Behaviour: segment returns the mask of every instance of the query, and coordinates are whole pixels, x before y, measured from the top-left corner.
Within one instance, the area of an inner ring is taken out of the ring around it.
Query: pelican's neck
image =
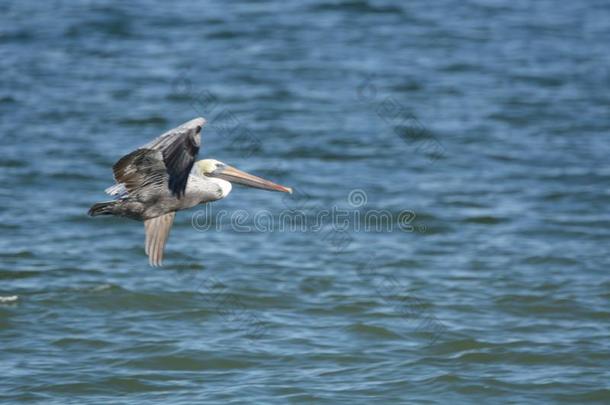
[[[232,189],[232,185],[230,182],[223,179],[218,178],[214,177],[208,177],[207,179],[210,181],[214,183],[220,188],[222,195],[220,198],[224,198],[230,193]]]

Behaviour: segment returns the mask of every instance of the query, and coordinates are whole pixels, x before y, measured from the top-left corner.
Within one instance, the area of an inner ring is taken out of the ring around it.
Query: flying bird
[[[203,118],[199,117],[185,123],[163,134],[149,143],[124,156],[113,165],[113,173],[116,184],[106,189],[106,193],[115,198],[111,201],[100,202],[93,205],[88,212],[89,216],[110,215],[130,218],[144,222],[145,234],[145,250],[151,266],[162,266],[164,249],[177,211],[191,208],[201,204],[225,198],[232,191],[232,183],[273,191],[292,193],[292,189],[244,172],[215,159],[207,159],[195,161],[201,144],[201,131],[207,121]]]

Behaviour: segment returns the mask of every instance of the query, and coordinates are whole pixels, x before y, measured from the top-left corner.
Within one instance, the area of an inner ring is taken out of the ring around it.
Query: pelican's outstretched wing
[[[163,134],[142,148],[162,151],[163,159],[169,178],[169,188],[174,195],[181,197],[184,193],[189,174],[194,163],[200,147],[201,141],[200,131],[207,121],[200,117],[183,124],[182,125]]]
[[[149,257],[149,262],[151,266],[158,266],[162,265],[164,250],[175,216],[175,212],[170,212],[170,213],[151,219],[144,221],[146,237],[145,248],[146,253]]]
[[[138,193],[143,194],[151,187],[159,188],[167,187],[171,193],[179,198],[183,196],[188,178],[201,144],[201,130],[206,121],[202,118],[196,118],[163,134],[141,148],[121,158],[113,167],[114,176],[117,184],[107,189],[108,194],[120,196],[125,189],[128,194]]]

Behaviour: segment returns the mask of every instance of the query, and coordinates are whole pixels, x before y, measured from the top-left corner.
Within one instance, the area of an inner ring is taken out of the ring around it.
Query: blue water
[[[371,403],[610,402],[610,185],[610,4],[606,1],[331,1],[181,2],[10,1],[0,4],[0,386],[1,402],[80,403]],[[229,197],[206,208],[179,213],[168,244],[164,268],[150,268],[143,251],[143,224],[119,218],[90,218],[85,215],[91,203],[105,199],[103,189],[112,184],[111,166],[117,159],[161,133],[199,115],[208,118],[200,156],[214,158],[297,189],[293,196],[236,187]],[[281,227],[280,214],[291,224],[305,220],[306,226]]]

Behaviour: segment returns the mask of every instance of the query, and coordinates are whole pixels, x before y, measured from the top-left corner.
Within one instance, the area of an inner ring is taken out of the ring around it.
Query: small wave
[[[311,7],[311,10],[316,12],[337,11],[346,12],[363,13],[386,14],[402,14],[403,10],[399,7],[394,5],[376,5],[368,1],[356,0],[351,1],[346,1],[335,4],[329,3],[324,3]]]
[[[475,216],[466,218],[461,221],[465,223],[479,224],[488,225],[492,225],[504,223],[509,221],[509,219],[501,217],[489,215],[484,215],[480,216]]]
[[[400,338],[401,336],[386,328],[380,326],[370,325],[359,323],[349,327],[348,330],[357,334],[362,335],[367,335],[373,337],[377,337],[395,339]]]
[[[209,356],[205,360],[191,353],[177,353],[169,355],[148,356],[124,361],[122,365],[127,367],[136,369],[159,370],[194,371],[217,370],[238,370],[250,368],[254,365],[249,361],[237,358],[224,358]]]
[[[20,168],[28,166],[29,164],[28,162],[24,160],[10,159],[5,159],[7,160],[0,161],[0,167],[7,168]],[[4,102],[2,98],[0,98],[0,104]]]
[[[138,127],[144,125],[167,125],[167,121],[164,117],[156,115],[145,117],[135,117],[119,120],[119,124],[130,126],[136,126]]]
[[[21,251],[2,253],[0,253],[0,257],[5,258],[21,258],[19,259],[33,258],[34,256],[33,252],[32,252],[28,250],[19,250]]]
[[[121,288],[112,284],[101,284],[103,285],[94,286],[90,291],[97,292],[108,290],[120,290]]]
[[[11,303],[17,302],[19,298],[17,295],[12,295],[14,296],[0,296],[0,304]]]
[[[246,37],[250,34],[245,31],[229,30],[220,30],[211,33],[207,35],[208,40],[209,39],[232,39],[242,37]]]

